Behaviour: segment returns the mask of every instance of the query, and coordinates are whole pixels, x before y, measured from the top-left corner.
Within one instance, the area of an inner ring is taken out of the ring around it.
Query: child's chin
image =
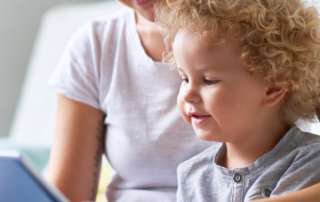
[[[212,135],[206,134],[196,133],[199,138],[204,141],[214,141],[218,142],[217,138]]]

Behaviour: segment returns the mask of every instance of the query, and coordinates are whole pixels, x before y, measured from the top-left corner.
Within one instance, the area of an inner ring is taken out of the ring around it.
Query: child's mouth
[[[211,115],[206,115],[200,114],[193,112],[187,112],[187,115],[192,117],[195,118],[201,119],[202,118],[208,117]]]
[[[200,116],[196,115],[192,115],[192,118],[201,119],[207,117],[209,116],[204,116],[198,115]]]
[[[211,117],[210,115],[206,115],[198,114],[190,112],[186,113],[191,117],[193,123],[198,124],[202,123],[203,122],[209,118],[210,117]]]
[[[192,115],[191,117],[192,123],[197,125],[202,124],[208,119],[210,119],[208,118],[212,116],[206,115],[208,116],[200,115]]]

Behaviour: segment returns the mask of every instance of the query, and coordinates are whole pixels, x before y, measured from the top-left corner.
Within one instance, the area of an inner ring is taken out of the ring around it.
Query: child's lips
[[[202,119],[210,116],[206,115],[192,115],[192,118],[198,119]]]
[[[198,124],[199,124],[205,121],[206,120],[211,117],[210,115],[198,114],[199,113],[188,112],[187,115],[191,117],[193,123]]]

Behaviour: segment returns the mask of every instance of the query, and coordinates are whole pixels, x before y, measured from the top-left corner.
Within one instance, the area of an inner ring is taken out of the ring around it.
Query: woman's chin
[[[155,17],[154,12],[150,9],[146,9],[138,11],[137,11],[143,18],[151,22],[155,22]]]
[[[149,4],[152,4],[150,3],[154,0],[132,0],[133,3],[137,6],[145,6]]]

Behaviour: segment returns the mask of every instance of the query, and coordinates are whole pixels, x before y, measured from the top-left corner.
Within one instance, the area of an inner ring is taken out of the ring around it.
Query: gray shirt
[[[314,134],[306,133],[295,127],[292,127],[273,149],[248,166],[243,168],[237,168],[232,171],[215,163],[226,153],[226,145],[222,144],[213,146],[196,156],[180,164],[177,170],[178,174],[178,184],[177,201],[182,202],[190,202],[192,201],[199,202],[203,201],[226,202],[230,201],[235,202],[250,201],[287,194],[310,186],[320,182],[320,137]]]

